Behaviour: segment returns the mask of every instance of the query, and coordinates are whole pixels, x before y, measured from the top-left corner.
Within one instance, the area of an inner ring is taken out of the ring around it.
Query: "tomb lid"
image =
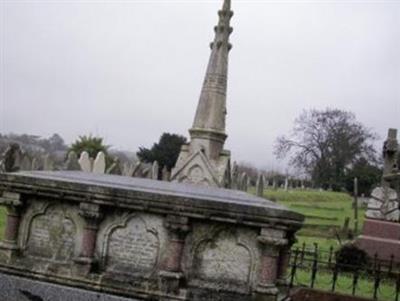
[[[86,201],[123,208],[137,208],[142,206],[145,210],[163,212],[170,214],[177,214],[201,218],[205,216],[208,218],[215,217],[235,220],[240,223],[240,221],[258,221],[276,224],[291,225],[298,229],[302,224],[304,219],[303,215],[292,211],[281,205],[265,199],[240,191],[198,185],[159,181],[148,179],[89,173],[78,171],[24,171],[22,172],[0,174],[0,191],[5,190],[13,192],[19,192],[33,195],[56,196],[60,198],[78,201]]]

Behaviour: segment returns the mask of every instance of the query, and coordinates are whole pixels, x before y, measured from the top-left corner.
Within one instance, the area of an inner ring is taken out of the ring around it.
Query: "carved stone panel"
[[[202,230],[203,234],[195,234],[194,248],[192,254],[192,263],[185,267],[190,269],[191,285],[208,287],[218,289],[225,289],[227,288],[239,291],[246,291],[250,288],[253,277],[258,256],[256,244],[256,235],[250,231],[236,231],[227,227],[217,228],[208,227],[208,233],[206,228]]]
[[[197,260],[199,260],[199,266],[198,275],[200,278],[211,279],[222,279],[228,277],[233,280],[244,283],[247,281],[250,270],[251,259],[249,254],[245,247],[238,245],[233,237],[220,237],[214,241],[204,242],[199,248],[197,254]]]
[[[126,216],[117,224],[113,223],[104,230],[104,239],[102,252],[103,260],[107,270],[115,272],[119,272],[133,274],[150,275],[156,269],[159,259],[163,241],[165,240],[165,235],[161,218],[148,215],[134,215]]]
[[[28,234],[26,246],[27,255],[44,258],[54,261],[61,262],[67,262],[71,260],[74,255],[75,245],[77,234],[77,228],[71,217],[67,212],[66,209],[60,206],[51,206],[42,214],[37,215],[32,218]]]

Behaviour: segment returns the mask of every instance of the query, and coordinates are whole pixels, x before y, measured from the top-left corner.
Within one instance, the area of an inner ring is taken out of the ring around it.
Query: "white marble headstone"
[[[98,174],[103,174],[105,173],[106,165],[106,158],[104,152],[100,151],[97,155],[93,165],[93,169],[92,172]]]
[[[84,151],[85,152],[82,152],[78,162],[79,162],[80,168],[81,166],[82,171],[86,172],[90,172],[92,171],[90,158],[88,152]]]

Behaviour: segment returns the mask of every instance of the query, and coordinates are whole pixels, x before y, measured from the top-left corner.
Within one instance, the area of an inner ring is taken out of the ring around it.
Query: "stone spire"
[[[231,8],[231,0],[224,0],[222,10],[219,11],[219,21],[217,26],[215,26],[215,36],[214,40],[211,44],[211,53],[196,112],[192,128],[189,130],[191,138],[190,144],[183,146],[175,167],[172,171],[171,180],[180,182],[197,183],[213,186],[226,187],[230,186],[230,153],[222,148],[227,137],[225,130],[227,85],[228,69],[228,61],[229,51],[232,47],[228,40],[233,29],[230,26],[230,21],[233,15]]]
[[[232,46],[229,42],[229,37],[233,30],[230,26],[230,20],[233,15],[231,8],[231,0],[225,0],[222,8],[219,12],[219,20],[218,25],[214,27],[215,32],[215,36],[214,40],[211,44],[211,53],[195,117],[190,133],[192,141],[194,147],[201,148],[212,159],[217,158],[222,150],[225,140],[227,136],[225,132],[226,106],[227,83],[228,71],[228,54]]]

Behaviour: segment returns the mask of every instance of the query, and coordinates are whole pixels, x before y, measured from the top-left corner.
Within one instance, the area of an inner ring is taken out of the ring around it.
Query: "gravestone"
[[[170,181],[170,173],[167,167],[168,166],[164,166],[162,170],[162,180],[165,181]]]
[[[50,156],[51,155],[47,154],[43,156],[43,170],[48,171],[50,171],[54,170],[54,162]]]
[[[93,165],[93,169],[92,172],[98,174],[104,174],[106,169],[106,158],[104,152],[100,151],[97,155]]]
[[[25,153],[23,153],[22,156],[20,166],[20,170],[24,170],[27,171],[32,170],[32,162],[28,155]]]
[[[240,181],[239,176],[239,170],[238,166],[236,162],[234,162],[232,170],[231,181],[231,188],[236,190],[239,189],[240,189],[239,186]]]
[[[67,170],[71,170],[69,171],[76,170],[81,170],[80,164],[79,164],[77,155],[74,151],[70,151],[68,154],[66,163],[65,164],[64,169]]]
[[[377,253],[379,259],[390,261],[393,258],[395,262],[400,262],[400,224],[399,195],[400,173],[397,165],[397,161],[399,150],[399,145],[397,141],[397,130],[390,129],[383,148],[384,166],[384,170],[381,187],[374,189],[368,203],[368,207],[362,233],[356,240],[356,245],[366,251],[372,259]]]
[[[141,170],[142,163],[141,161],[137,161],[135,165],[134,166],[132,173],[132,177],[139,177]]]
[[[122,175],[122,171],[121,164],[118,158],[116,157],[115,157],[113,162],[109,169],[108,169],[106,173],[109,174],[118,175]]]
[[[264,177],[261,173],[258,177],[256,185],[256,195],[262,197],[263,197],[264,193]]]
[[[85,172],[91,172],[92,170],[92,162],[90,159],[88,152],[84,151],[83,151],[80,156],[79,160],[78,160],[81,170]]]
[[[288,262],[287,252],[294,240],[293,236],[303,224],[304,217],[268,200],[237,191],[203,186],[75,171],[48,172],[40,171],[0,174],[0,204],[7,207],[8,213],[4,236],[0,246],[0,287],[15,287],[44,300],[69,301],[77,291],[84,296],[97,296],[101,299],[86,300],[108,300],[107,294],[142,300],[176,300],[199,301],[212,300],[231,301],[276,300],[278,292],[277,286],[284,278],[284,268]],[[0,291],[0,297],[9,296],[7,291]]]
[[[154,180],[158,180],[159,174],[159,165],[157,161],[154,161],[152,165],[151,176],[152,179]]]
[[[11,143],[7,148],[3,154],[0,163],[0,172],[12,172],[19,171],[21,168],[22,152],[20,146],[16,143]]]

